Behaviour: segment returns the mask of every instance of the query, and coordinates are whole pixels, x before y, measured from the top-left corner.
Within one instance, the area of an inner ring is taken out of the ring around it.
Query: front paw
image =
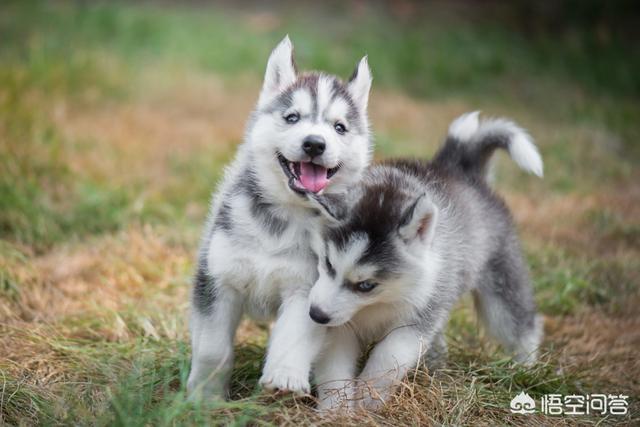
[[[310,394],[310,385],[308,375],[308,373],[297,372],[295,369],[281,368],[269,369],[265,368],[262,376],[259,381],[260,384],[264,389],[281,392],[289,392],[298,395]]]

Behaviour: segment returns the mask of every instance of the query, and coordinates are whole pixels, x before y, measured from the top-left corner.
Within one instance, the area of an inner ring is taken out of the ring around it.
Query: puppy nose
[[[329,316],[316,306],[315,305],[311,305],[309,313],[310,317],[316,322],[320,324],[328,324],[331,319]]]
[[[304,152],[311,157],[315,157],[320,155],[324,153],[326,146],[325,140],[322,136],[316,135],[308,135],[303,141],[302,147]]]

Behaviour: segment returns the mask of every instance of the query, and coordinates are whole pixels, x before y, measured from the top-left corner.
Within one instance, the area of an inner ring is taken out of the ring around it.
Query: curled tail
[[[500,148],[506,150],[514,161],[522,169],[539,177],[543,177],[543,161],[532,139],[526,131],[507,119],[489,119],[479,120],[479,112],[472,112],[462,115],[451,123],[446,141],[434,158],[434,164],[450,169],[458,170],[474,178],[486,179],[489,160],[496,149]]]

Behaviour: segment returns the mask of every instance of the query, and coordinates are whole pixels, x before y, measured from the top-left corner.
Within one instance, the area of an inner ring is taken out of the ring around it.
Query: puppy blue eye
[[[300,118],[300,117],[298,113],[292,113],[285,116],[284,119],[288,124],[294,124],[298,122]]]
[[[356,284],[356,289],[358,292],[362,292],[364,293],[372,291],[377,285],[378,284],[371,282],[367,281],[363,281]]]
[[[335,129],[337,133],[342,135],[346,133],[347,131],[346,127],[341,123],[340,122],[336,122],[334,125],[334,129]]]

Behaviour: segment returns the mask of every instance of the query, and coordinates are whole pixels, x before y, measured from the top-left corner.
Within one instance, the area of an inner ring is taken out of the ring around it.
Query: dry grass
[[[380,413],[322,416],[314,411],[312,398],[273,397],[261,394],[256,385],[269,326],[247,320],[240,324],[232,403],[210,402],[199,408],[184,399],[184,381],[188,368],[188,294],[199,230],[206,211],[209,191],[243,135],[244,123],[259,91],[255,75],[241,73],[231,78],[172,63],[151,63],[130,74],[118,56],[98,55],[105,79],[125,87],[123,97],[106,97],[94,81],[77,94],[46,89],[41,83],[20,83],[28,71],[16,72],[0,90],[0,106],[6,117],[0,120],[0,147],[12,160],[1,164],[3,176],[20,177],[9,184],[38,188],[24,198],[46,197],[31,216],[8,218],[21,229],[0,242],[0,424],[90,424],[129,425],[234,423],[238,424],[399,425],[567,425],[637,423],[640,418],[640,364],[637,358],[640,324],[640,175],[625,153],[619,134],[602,123],[556,122],[533,108],[497,102],[482,105],[494,115],[509,115],[528,127],[539,143],[547,165],[545,181],[525,177],[504,157],[498,163],[497,187],[511,205],[531,262],[539,303],[544,313],[546,334],[543,360],[529,371],[511,365],[503,353],[480,333],[468,300],[453,313],[448,335],[451,352],[446,368],[434,374],[419,370],[409,376],[398,393]],[[436,149],[451,119],[477,106],[467,97],[416,99],[390,87],[375,87],[370,112],[376,135],[378,157],[397,155],[429,156]],[[631,395],[631,414],[625,418],[516,416],[508,411],[509,400],[523,388],[537,396],[546,393],[623,393]],[[247,18],[262,31],[282,25],[269,14]],[[96,227],[80,226],[99,216]],[[93,201],[94,191],[105,196]],[[89,196],[81,188],[89,182]],[[78,212],[77,204],[89,206]]]
[[[5,243],[1,265],[21,287],[12,298],[0,300],[2,336],[0,344],[5,376],[19,380],[22,388],[34,388],[39,395],[52,400],[66,385],[94,380],[102,368],[94,354],[114,344],[127,351],[117,359],[125,372],[132,360],[127,354],[144,341],[164,341],[163,347],[175,347],[186,341],[187,292],[197,234],[196,227],[180,231],[144,225],[133,226],[118,233],[57,245],[41,255],[30,252],[29,248]],[[229,141],[240,140],[242,119],[250,109],[253,87],[240,97],[244,102],[224,104],[231,96],[215,77],[191,76],[186,90],[179,84],[128,102],[79,108],[72,104],[53,107],[54,124],[66,139],[74,142],[68,163],[78,175],[90,174],[101,179],[113,179],[121,185],[142,184],[146,192],[161,193],[175,183],[171,173],[172,161],[177,155],[188,159],[222,143],[221,153],[227,153]],[[380,425],[450,423],[492,425],[497,419],[509,424],[579,424],[585,420],[534,418],[508,415],[504,407],[484,406],[497,372],[510,367],[500,366],[495,373],[482,367],[482,363],[494,364],[483,351],[496,351],[482,339],[478,347],[458,349],[448,367],[433,378],[420,371],[410,378],[383,412],[321,418],[309,406],[309,400],[289,399],[275,403],[267,396],[254,398],[262,405],[276,404],[277,410],[264,416],[274,422],[362,425]],[[547,316],[548,365],[542,364],[542,371],[553,366],[571,379],[574,375],[623,393],[636,391],[640,370],[635,354],[639,341],[637,316],[610,316],[594,308],[586,308],[572,316]],[[524,232],[524,239],[535,244],[564,246],[592,256],[605,250],[614,251],[615,257],[639,255],[635,242],[628,244],[599,232],[588,214],[604,204],[626,224],[638,218],[637,188],[629,183],[617,193],[596,193],[535,198],[511,191],[506,196]],[[405,144],[421,143],[415,151],[432,149],[450,119],[467,107],[461,103],[441,104],[419,102],[393,92],[372,99],[372,117],[378,133],[394,134],[401,128],[409,137]],[[239,330],[239,349],[264,344],[265,328],[246,321]],[[93,397],[107,405],[108,392],[92,390]],[[240,388],[237,395],[245,399],[253,393],[252,388]],[[462,323],[475,324],[466,307]],[[215,410],[232,416],[237,411],[228,408]],[[470,336],[464,346],[479,341]],[[87,354],[85,345],[97,346]],[[202,217],[202,209],[192,215]]]

